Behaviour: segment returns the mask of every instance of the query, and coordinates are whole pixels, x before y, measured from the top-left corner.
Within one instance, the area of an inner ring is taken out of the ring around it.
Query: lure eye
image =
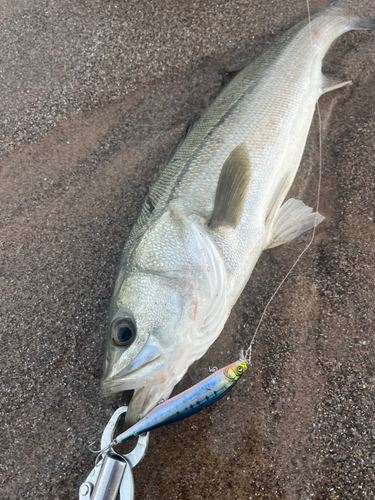
[[[238,368],[238,372],[242,373],[243,369],[242,366],[238,366],[237,370]]]
[[[112,339],[116,345],[123,346],[131,344],[135,338],[136,334],[136,326],[133,320],[129,318],[120,318],[113,323],[112,328]]]

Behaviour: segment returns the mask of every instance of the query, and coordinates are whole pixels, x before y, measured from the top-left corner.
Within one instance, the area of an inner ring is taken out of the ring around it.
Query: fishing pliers
[[[100,454],[101,458],[92,470],[86,480],[81,486],[79,492],[79,500],[121,500],[134,500],[134,483],[132,470],[143,458],[147,450],[149,438],[149,433],[141,434],[138,438],[137,444],[133,451],[126,455],[121,455],[115,452],[111,446],[114,432],[120,417],[127,412],[127,406],[119,408],[112,416],[104,430],[101,440],[101,449],[106,451]]]

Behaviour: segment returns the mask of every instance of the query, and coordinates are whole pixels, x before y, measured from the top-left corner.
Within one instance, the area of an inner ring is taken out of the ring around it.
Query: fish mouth
[[[105,370],[100,385],[100,393],[101,397],[107,397],[123,391],[138,389],[148,386],[158,385],[164,383],[166,379],[166,373],[164,357],[161,353],[160,349],[153,346],[145,345],[141,350],[134,360],[129,363],[126,367],[118,371],[111,370],[109,365]]]
[[[137,421],[143,417],[162,401],[168,399],[173,389],[173,385],[167,382],[164,384],[136,389],[129,404],[125,419],[127,425],[130,426],[134,425]]]

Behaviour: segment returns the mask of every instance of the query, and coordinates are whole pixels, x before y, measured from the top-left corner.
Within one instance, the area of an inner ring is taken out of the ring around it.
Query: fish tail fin
[[[351,18],[350,23],[347,29],[347,31],[354,30],[375,30],[375,19],[373,18]]]
[[[366,17],[366,14],[359,11],[358,7],[356,2],[352,0],[333,0],[326,8],[332,12],[336,11],[337,13],[345,16],[350,22],[345,31],[358,30],[375,30],[375,18]]]

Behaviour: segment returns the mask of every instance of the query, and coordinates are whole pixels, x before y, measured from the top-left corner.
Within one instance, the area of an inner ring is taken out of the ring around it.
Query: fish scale
[[[203,355],[222,330],[232,308],[246,284],[263,249],[289,242],[324,219],[300,201],[292,199],[282,206],[298,170],[318,98],[323,93],[349,83],[330,82],[321,72],[322,60],[331,43],[340,35],[352,29],[374,29],[374,21],[353,17],[346,2],[336,2],[314,15],[309,23],[306,19],[276,38],[264,53],[237,75],[196,123],[154,185],[130,234],[122,255],[112,301],[101,391],[104,396],[123,390],[136,389],[126,418],[130,424],[150,410],[162,399],[166,399],[191,364]],[[122,321],[129,326],[133,336],[127,345],[118,345],[118,332]]]

